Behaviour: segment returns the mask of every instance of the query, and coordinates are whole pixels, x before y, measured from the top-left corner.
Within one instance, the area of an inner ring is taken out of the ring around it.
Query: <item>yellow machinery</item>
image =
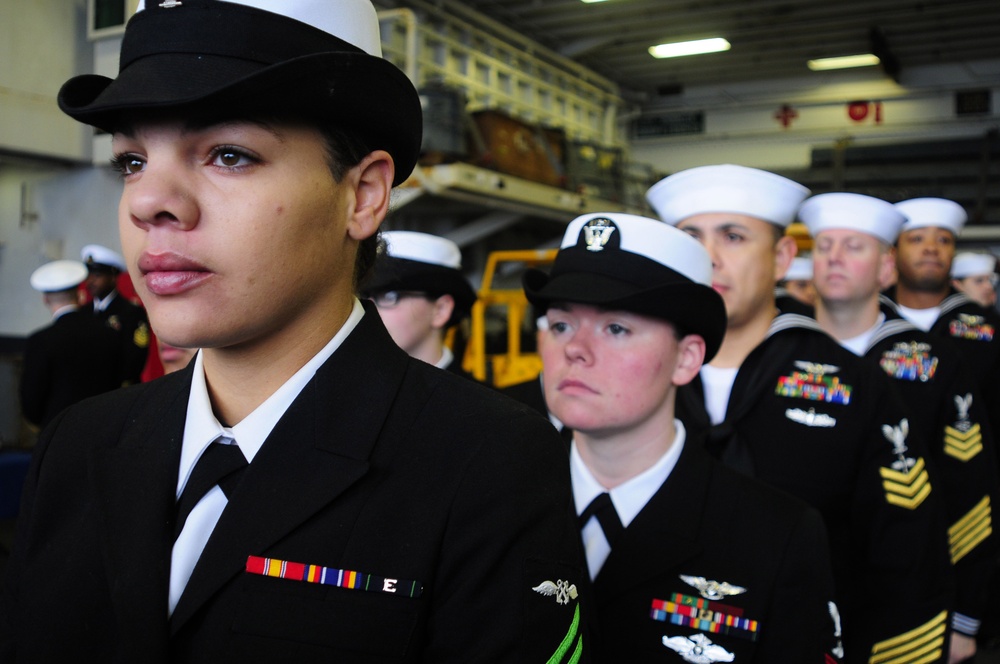
[[[552,263],[558,250],[545,250],[516,250],[491,252],[487,260],[477,301],[472,308],[470,338],[463,361],[463,367],[481,381],[488,381],[497,387],[503,387],[534,378],[542,368],[540,357],[534,352],[523,353],[521,347],[522,327],[529,305],[521,287],[510,289],[493,288],[499,266],[505,263],[519,263],[528,268]],[[486,315],[488,310],[501,307],[506,309],[507,348],[505,353],[486,354]]]

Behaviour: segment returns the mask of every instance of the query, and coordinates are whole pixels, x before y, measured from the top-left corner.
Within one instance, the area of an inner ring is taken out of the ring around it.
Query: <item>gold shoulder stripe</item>
[[[990,497],[987,495],[965,515],[951,526],[948,530],[950,551],[952,563],[956,563],[992,534],[991,505]]]
[[[907,499],[887,493],[886,496],[887,503],[907,509],[914,510],[927,498],[931,491],[931,487],[928,483],[915,497]]]
[[[869,664],[918,664],[932,662],[942,657],[946,627],[947,611],[942,611],[928,622],[910,631],[877,643],[872,648]]]
[[[965,462],[976,456],[983,449],[980,425],[977,423],[966,432],[962,432],[950,426],[945,426],[944,447],[945,453],[961,461]]]

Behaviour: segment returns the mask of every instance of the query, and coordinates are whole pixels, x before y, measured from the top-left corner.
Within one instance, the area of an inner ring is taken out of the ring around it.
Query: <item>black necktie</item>
[[[236,444],[227,444],[220,442],[212,442],[196,464],[177,504],[177,515],[175,521],[174,540],[178,537],[190,512],[206,493],[218,484],[228,499],[231,496],[248,464],[244,455]]]
[[[624,527],[611,500],[609,493],[605,492],[598,495],[585,509],[580,515],[579,525],[581,529],[585,526],[592,516],[596,517],[610,546],[614,549],[615,543],[623,531]]]

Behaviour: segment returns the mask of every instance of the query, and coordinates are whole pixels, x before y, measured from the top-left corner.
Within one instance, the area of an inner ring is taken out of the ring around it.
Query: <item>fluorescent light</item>
[[[608,1],[606,0],[583,0],[581,1],[588,4],[593,3],[598,3]]]
[[[730,50],[730,43],[722,38],[711,38],[699,40],[683,42],[662,44],[649,47],[649,53],[655,58],[669,58],[725,51]]]
[[[872,54],[860,54],[855,55],[809,60],[807,63],[808,68],[813,71],[820,71],[878,65],[881,61],[878,57]]]

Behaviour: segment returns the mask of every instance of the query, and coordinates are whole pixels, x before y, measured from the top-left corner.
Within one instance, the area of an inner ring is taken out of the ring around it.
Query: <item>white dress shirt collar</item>
[[[233,438],[250,463],[278,421],[318,369],[335,351],[353,330],[364,315],[364,309],[355,297],[352,311],[342,327],[326,345],[264,402],[239,423],[231,427],[223,427],[214,414],[207,390],[204,373],[202,351],[198,352],[195,362],[184,430],[176,493],[179,498],[194,466],[204,450],[220,436]]]

